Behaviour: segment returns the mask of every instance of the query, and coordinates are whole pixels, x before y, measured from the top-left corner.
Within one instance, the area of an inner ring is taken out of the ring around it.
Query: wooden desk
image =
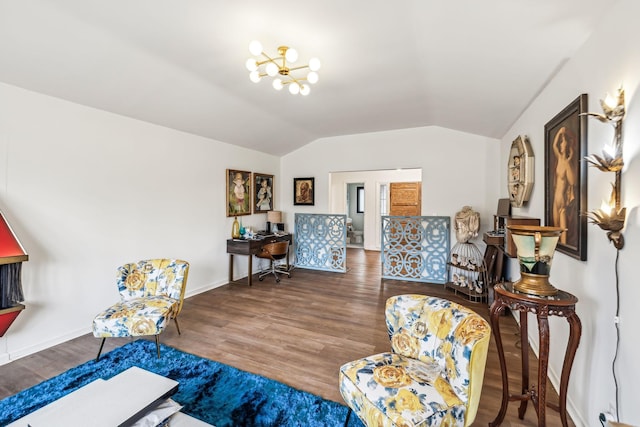
[[[499,413],[493,422],[489,423],[489,427],[494,427],[500,425],[504,419],[509,401],[521,401],[518,413],[520,419],[524,418],[528,401],[532,400],[538,416],[538,427],[545,427],[545,410],[547,406],[559,412],[563,426],[567,427],[566,399],[567,389],[571,369],[577,348],[579,344],[581,332],[581,323],[575,311],[575,305],[579,299],[573,295],[561,290],[554,297],[538,297],[514,291],[512,283],[505,282],[495,286],[495,299],[490,309],[490,321],[497,347],[501,370],[503,389],[502,403]],[[499,317],[506,307],[520,311],[520,325],[522,360],[522,393],[518,395],[509,395],[508,378],[503,347],[499,327]],[[548,319],[550,315],[565,317],[570,325],[570,333],[563,364],[561,377],[559,397],[559,406],[546,402],[546,390],[549,347],[549,332]],[[529,367],[528,360],[529,352],[527,318],[529,311],[537,316],[539,335],[539,356],[537,388],[529,388]]]
[[[286,234],[282,235],[268,235],[261,239],[227,239],[227,253],[229,253],[229,282],[233,282],[233,261],[234,255],[246,255],[248,258],[248,282],[249,286],[252,286],[252,269],[253,255],[257,254],[264,244],[280,241],[288,241],[290,247],[292,240],[291,234]],[[289,253],[287,253],[286,260],[287,266],[287,270],[289,270]]]

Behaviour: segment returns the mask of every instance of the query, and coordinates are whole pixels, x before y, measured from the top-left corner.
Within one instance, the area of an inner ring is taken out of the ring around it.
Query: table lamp
[[[277,229],[277,225],[278,223],[282,223],[282,212],[280,211],[268,211],[267,214],[267,224],[266,231],[269,232],[274,232],[278,231]]]

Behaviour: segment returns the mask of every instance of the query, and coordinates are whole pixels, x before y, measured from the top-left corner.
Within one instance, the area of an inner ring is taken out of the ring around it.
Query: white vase
[[[511,232],[512,237],[517,249],[517,256],[519,261],[521,278],[513,284],[515,290],[538,296],[551,296],[556,295],[558,291],[549,281],[550,271],[553,257],[560,235],[566,230],[560,227],[512,225],[507,227]]]

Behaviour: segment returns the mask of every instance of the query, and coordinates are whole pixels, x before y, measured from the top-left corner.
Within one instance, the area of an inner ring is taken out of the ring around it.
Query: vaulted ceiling
[[[280,156],[322,137],[434,125],[499,139],[566,61],[584,43],[601,18],[618,0],[352,0],[301,1],[213,0],[0,0],[0,82],[6,83],[141,120]],[[275,54],[279,44],[297,48],[302,63],[315,56],[321,59],[320,80],[306,97],[272,89],[270,82],[251,83],[245,65],[250,40],[261,40],[266,52]]]

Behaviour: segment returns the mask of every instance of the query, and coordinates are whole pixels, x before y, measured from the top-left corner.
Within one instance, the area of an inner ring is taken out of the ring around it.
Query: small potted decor
[[[4,215],[0,211],[0,337],[3,337],[9,327],[20,313],[26,307],[20,303],[24,301],[21,279],[21,274],[22,262],[28,260],[28,256],[5,219]]]

